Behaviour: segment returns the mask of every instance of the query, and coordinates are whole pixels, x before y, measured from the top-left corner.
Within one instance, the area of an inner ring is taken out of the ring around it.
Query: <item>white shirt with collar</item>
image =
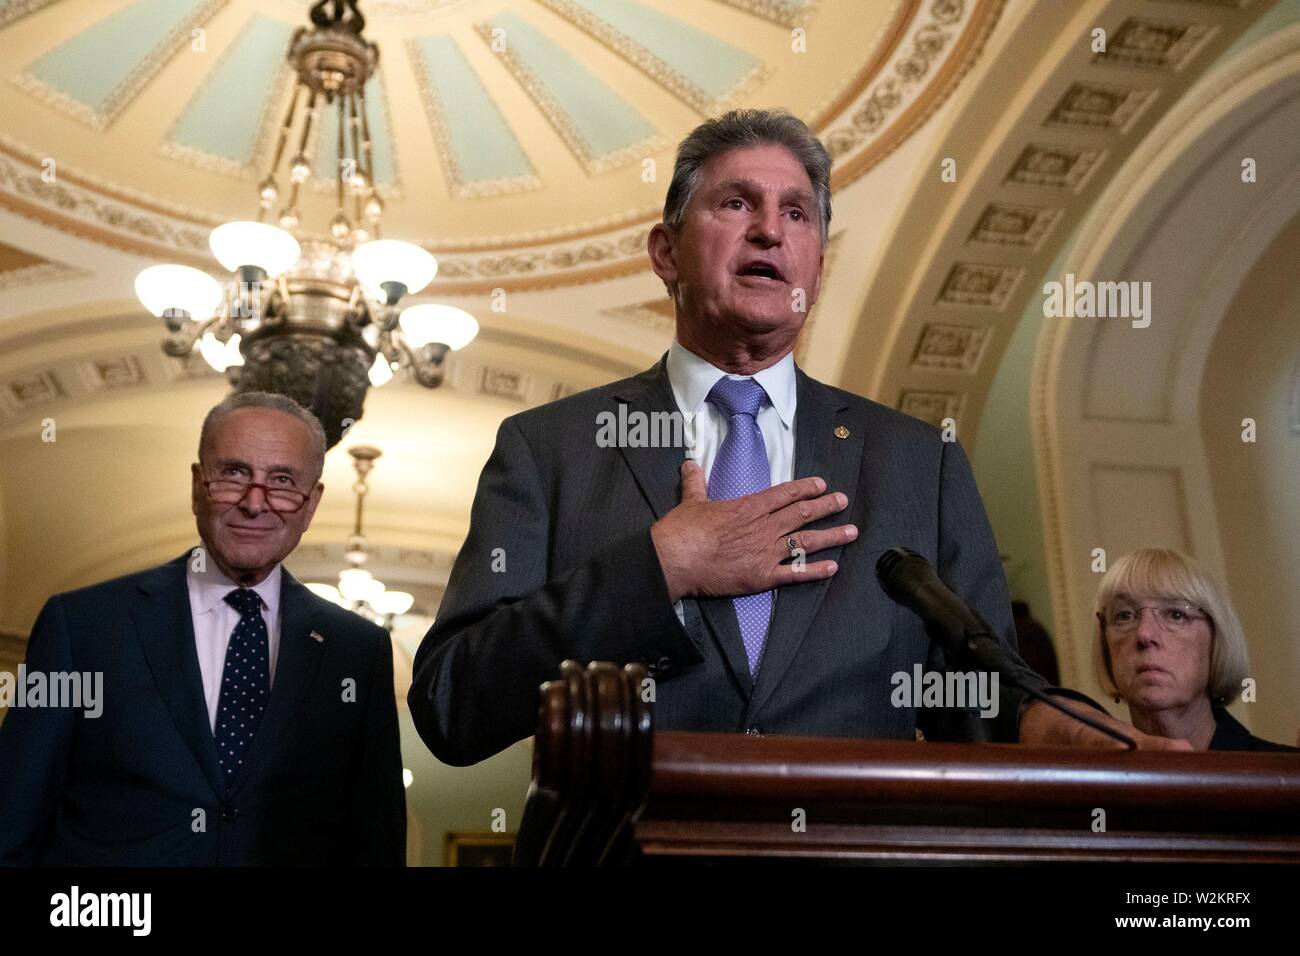
[[[197,572],[187,563],[186,577],[196,650],[211,727],[214,733],[226,653],[231,636],[240,618],[239,612],[225,600],[225,595],[240,587],[211,565],[203,572]],[[262,614],[267,627],[269,676],[273,684],[275,672],[280,632],[279,610],[282,566],[277,564],[264,580],[252,588],[263,600]]]
[[[687,450],[687,455],[701,464],[707,482],[716,454],[726,436],[729,424],[727,416],[716,406],[706,401],[709,392],[720,378],[742,379],[751,377],[763,387],[768,399],[755,417],[763,436],[770,467],[770,480],[773,485],[792,480],[794,457],[794,431],[797,391],[793,352],[789,353],[777,363],[750,376],[726,373],[688,350],[674,339],[667,356],[667,371],[677,405],[684,417],[694,425],[694,445]]]
[[[694,441],[686,450],[687,456],[700,463],[707,484],[715,458],[729,428],[729,418],[706,398],[721,377],[736,379],[752,378],[763,387],[768,399],[756,415],[756,420],[762,434],[770,468],[770,483],[775,485],[792,479],[794,460],[794,429],[797,400],[797,383],[792,352],[773,365],[750,376],[726,373],[688,350],[674,339],[667,356],[667,372],[678,409],[692,426],[685,429],[688,441]],[[680,600],[674,603],[674,609],[680,621],[685,624],[684,606]]]

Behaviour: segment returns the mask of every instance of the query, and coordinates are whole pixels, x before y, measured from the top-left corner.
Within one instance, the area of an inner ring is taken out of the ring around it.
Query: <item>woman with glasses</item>
[[[1241,626],[1225,592],[1194,560],[1174,550],[1146,547],[1121,558],[1107,571],[1100,584],[1095,607],[1099,626],[1096,661],[1097,674],[1105,690],[1129,706],[1132,724],[1145,733],[1187,740],[1198,750],[1297,751],[1253,736],[1225,708],[1240,694],[1247,671],[1247,651]]]

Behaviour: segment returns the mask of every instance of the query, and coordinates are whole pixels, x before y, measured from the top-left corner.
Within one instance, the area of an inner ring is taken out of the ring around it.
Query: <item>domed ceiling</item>
[[[925,0],[361,0],[366,38],[378,44],[381,61],[366,91],[386,235],[419,241],[441,254],[443,281],[491,279],[545,273],[562,282],[566,273],[643,268],[644,230],[658,216],[677,141],[703,118],[735,105],[783,105],[812,125],[833,149],[838,185],[859,175],[905,135],[952,84],[939,63],[989,27],[1000,4]],[[253,217],[256,183],[265,173],[293,83],[284,55],[295,28],[308,24],[310,0],[0,0],[0,55],[10,87],[0,101],[0,144],[9,157],[56,170],[61,181],[86,187],[121,214],[94,224],[130,251],[210,265],[205,233],[220,220]],[[319,175],[303,212],[304,230],[323,233],[329,214],[337,116],[327,109],[311,148]]]

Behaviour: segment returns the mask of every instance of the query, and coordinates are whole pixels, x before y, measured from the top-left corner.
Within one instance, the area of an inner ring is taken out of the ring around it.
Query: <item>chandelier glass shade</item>
[[[433,344],[441,344],[452,350],[463,348],[478,334],[478,323],[469,313],[451,306],[436,304],[421,304],[405,308],[399,318],[399,325],[407,340],[414,347],[419,348]]]
[[[236,221],[217,226],[210,234],[209,241],[212,252],[220,264],[230,272],[238,272],[243,269],[258,269],[262,277],[275,278],[290,269],[298,260],[301,250],[298,240],[286,230],[269,224],[251,221]]]
[[[188,266],[166,264],[149,267],[139,273],[135,281],[135,292],[149,313],[162,318],[170,312],[199,321],[207,321],[216,315],[224,301],[224,293],[220,284],[205,272]]]
[[[202,270],[180,265],[154,265],[138,274],[134,288],[145,309],[166,321],[165,353],[182,359],[196,353],[230,380],[236,391],[270,391],[290,396],[320,417],[331,447],[361,415],[368,388],[382,386],[404,369],[422,386],[435,388],[444,382],[446,352],[464,347],[478,332],[477,322],[464,311],[427,303],[407,322],[398,302],[425,289],[437,274],[436,258],[417,244],[380,237],[384,204],[376,183],[364,88],[378,66],[379,49],[362,37],[365,22],[355,1],[321,0],[310,9],[311,26],[297,29],[286,54],[296,78],[267,173],[259,183],[257,220],[227,222],[214,228],[208,241],[215,259],[229,274],[224,285]],[[334,211],[322,234],[303,231],[302,190],[314,170],[308,155],[322,131],[321,114],[328,109],[337,111],[336,168],[333,172]]]

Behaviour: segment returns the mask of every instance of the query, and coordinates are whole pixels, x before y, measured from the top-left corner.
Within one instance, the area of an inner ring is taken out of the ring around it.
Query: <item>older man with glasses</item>
[[[103,673],[103,712],[95,717],[67,707],[13,708],[0,729],[0,863],[67,865],[222,865],[367,864],[402,865],[405,852],[405,806],[389,637],[383,629],[312,594],[281,566],[311,522],[323,491],[324,432],[314,416],[284,396],[249,392],[229,397],[211,410],[202,425],[197,463],[192,465],[192,507],[202,545],[163,566],[50,598],[35,624],[28,646],[26,673]]]

